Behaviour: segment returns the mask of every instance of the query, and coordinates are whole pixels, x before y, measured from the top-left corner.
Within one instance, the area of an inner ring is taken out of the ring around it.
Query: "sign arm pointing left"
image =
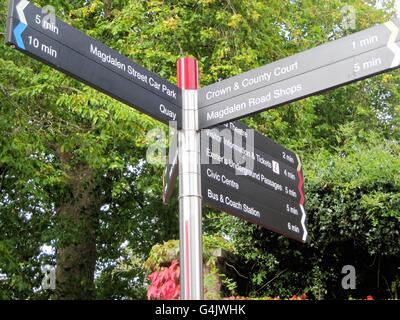
[[[14,46],[20,51],[57,69],[150,116],[166,124],[170,124],[170,121],[176,121],[179,129],[181,125],[181,91],[178,87],[94,39],[56,18],[51,22],[42,23],[44,19],[42,10],[36,7],[27,0],[10,0],[6,34],[7,43]]]

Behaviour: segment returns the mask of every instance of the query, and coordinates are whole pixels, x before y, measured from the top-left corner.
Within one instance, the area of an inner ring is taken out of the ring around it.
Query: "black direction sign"
[[[181,90],[171,83],[130,60],[108,47],[58,19],[52,22],[46,20],[42,10],[25,0],[10,0],[6,35],[7,43],[14,46],[19,50],[117,99],[149,115],[162,122],[167,124],[171,121],[177,121],[179,129],[181,120]]]
[[[400,64],[400,35],[399,31],[400,23],[397,19],[352,35],[303,52],[231,78],[219,82],[201,89],[199,93],[199,102],[200,108],[199,115],[200,127],[205,128],[236,119],[258,112],[285,104],[368,77],[397,68]]]
[[[174,187],[178,174],[179,170],[178,161],[178,135],[176,131],[173,136],[170,144],[168,162],[165,169],[163,180],[163,203],[166,204],[168,203],[172,195]]]
[[[204,130],[201,137],[201,159],[202,191],[203,201],[211,206],[297,240],[305,242],[307,238],[306,221],[306,214],[304,208],[303,179],[300,160],[294,153],[238,122],[234,122],[209,130]],[[254,139],[250,137],[251,134],[257,135]],[[286,159],[296,159],[295,163]],[[283,158],[282,154],[289,155]],[[221,139],[217,138],[218,132]],[[227,134],[227,130],[231,135]]]

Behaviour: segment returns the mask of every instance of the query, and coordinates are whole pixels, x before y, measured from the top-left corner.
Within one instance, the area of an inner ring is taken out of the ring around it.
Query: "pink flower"
[[[179,262],[175,259],[168,268],[163,267],[159,272],[154,272],[147,277],[152,282],[148,289],[147,296],[148,299],[162,299],[166,300],[175,299],[179,299],[180,295],[180,291],[179,280],[180,271]]]
[[[152,282],[154,282],[156,279],[158,275],[158,272],[154,272],[148,276],[148,279]]]

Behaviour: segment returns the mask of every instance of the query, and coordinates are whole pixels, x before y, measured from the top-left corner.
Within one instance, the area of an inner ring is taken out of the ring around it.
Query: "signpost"
[[[179,129],[181,121],[181,90],[176,86],[163,79],[154,73],[149,71],[101,43],[58,19],[53,22],[47,22],[42,10],[25,0],[12,0],[9,4],[9,13],[7,23],[6,41],[17,49],[83,82],[124,103],[141,111],[166,124],[170,121],[177,121]]]
[[[215,129],[205,131],[202,136],[201,146],[202,160],[202,189],[203,201],[211,206],[294,239],[305,242],[307,240],[306,217],[304,205],[303,178],[301,168],[301,163],[297,155],[251,129],[238,122],[219,126]],[[254,143],[252,146],[248,138],[254,134]]]
[[[200,136],[197,117],[198,111],[198,66],[197,59],[186,57],[178,60],[177,69],[179,87],[182,88],[182,99],[183,103],[182,108],[183,113],[182,130],[178,133],[179,171],[179,209],[180,231],[180,266],[182,271],[180,275],[181,287],[181,299],[189,299],[199,300],[203,299],[204,292],[203,285],[203,262],[202,245],[202,207],[201,184],[200,159]]]
[[[199,92],[199,114],[200,128],[206,128],[285,104],[368,77],[397,68],[400,64],[400,35],[399,31],[400,21],[395,20],[320,46],[222,81],[203,88]]]
[[[173,143],[170,152],[173,156],[165,171],[163,195],[164,204],[169,201],[179,172],[179,187],[181,299],[203,299],[202,250],[202,199],[211,206],[299,241],[307,242],[306,213],[304,207],[303,179],[301,162],[296,154],[234,120],[310,96],[399,67],[400,63],[400,20],[394,20],[328,43],[211,85],[198,91],[198,67],[195,58],[181,58],[178,62],[178,87],[62,21],[56,18],[48,20],[41,10],[26,0],[10,0],[6,34],[6,42],[17,49],[166,124],[177,123],[179,143]],[[200,129],[212,127],[216,130],[204,130],[200,147]]]

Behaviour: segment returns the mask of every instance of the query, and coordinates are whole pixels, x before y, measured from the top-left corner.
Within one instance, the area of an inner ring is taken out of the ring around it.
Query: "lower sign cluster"
[[[300,161],[294,153],[274,143],[270,139],[266,138],[237,122],[233,122],[213,129],[203,131],[201,142],[201,159],[202,193],[204,202],[213,207],[286,236],[303,242],[307,241],[306,216],[304,205],[303,181]]]

